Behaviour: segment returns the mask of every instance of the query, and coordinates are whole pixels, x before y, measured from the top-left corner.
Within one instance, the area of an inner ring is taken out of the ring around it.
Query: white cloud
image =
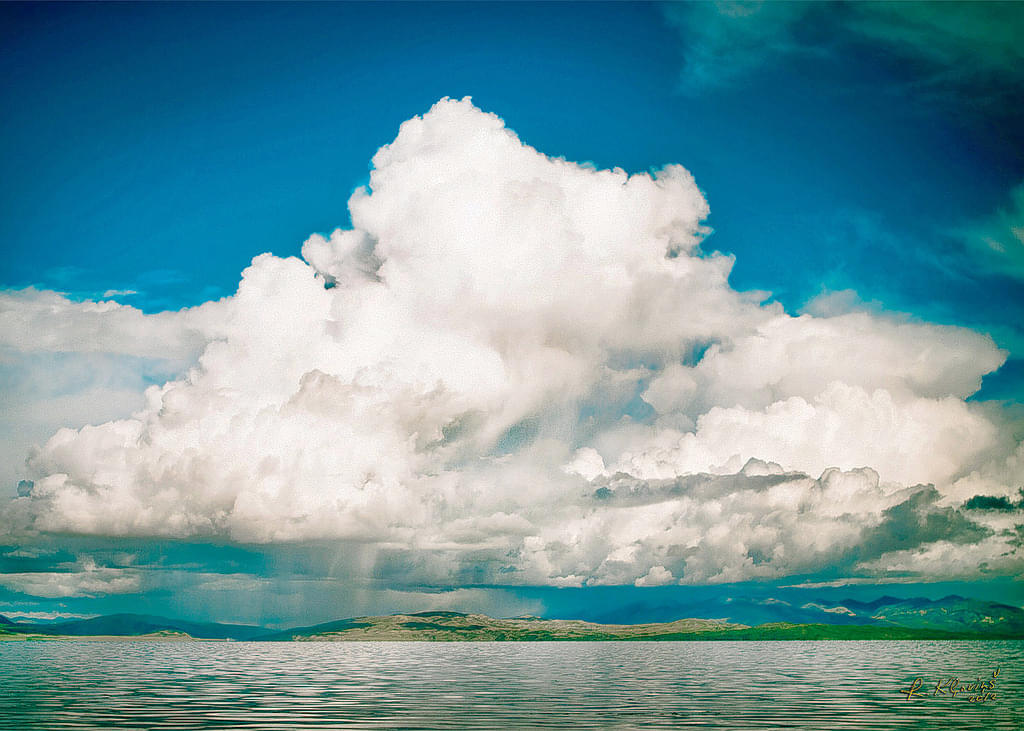
[[[674,583],[674,578],[671,572],[666,569],[662,565],[652,566],[646,575],[635,580],[634,584],[639,587],[648,586],[660,586]]]
[[[428,114],[403,123],[396,140],[376,153],[369,186],[349,201],[354,229],[308,239],[301,259],[261,255],[244,271],[236,295],[187,312],[147,315],[115,303],[71,303],[51,293],[17,293],[1,338],[19,352],[95,349],[146,358],[202,348],[192,368],[146,393],[134,416],[57,433],[28,460],[33,489],[7,509],[8,529],[120,535],[221,536],[245,543],[326,538],[374,547],[376,557],[356,570],[418,583],[656,584],[781,576],[838,562],[909,497],[903,486],[933,481],[942,497],[970,475],[992,482],[1010,473],[1013,448],[995,414],[963,401],[1005,357],[985,335],[862,312],[793,317],[758,294],[736,292],[728,285],[731,258],[699,253],[707,204],[688,172],[675,165],[651,175],[599,170],[546,156],[520,142],[499,118],[462,101],[441,100]],[[645,401],[655,412],[651,419],[633,418]],[[38,338],[52,318],[70,322]]]
[[[902,576],[888,577],[882,576],[860,577],[853,577],[821,582],[804,582],[797,584],[780,586],[780,588],[801,588],[805,589],[818,588],[839,588],[847,586],[907,583],[918,583],[923,579],[919,576]],[[948,578],[942,575],[942,579]]]
[[[911,484],[918,482],[948,483],[973,468],[975,458],[998,444],[998,427],[957,397],[939,399],[913,398],[901,403],[891,392],[881,388],[870,391],[835,380],[813,399],[793,395],[770,403],[762,409],[713,407],[698,418],[696,431],[684,433],[671,429],[656,431],[639,450],[626,452],[613,468],[641,477],[664,478],[691,472],[736,472],[751,458],[771,460],[787,468],[817,474],[829,467],[852,468],[871,465],[887,480]]]
[[[84,559],[76,564],[66,567],[65,571],[53,572],[0,573],[0,586],[29,595],[46,598],[92,597],[100,595],[137,593],[142,585],[140,573],[134,570],[106,567],[99,567],[90,559]]]
[[[84,614],[55,611],[50,612],[40,611],[16,611],[0,610],[4,616],[15,621],[24,620],[39,622],[47,622],[64,621],[76,619],[90,619],[96,616],[95,614]]]
[[[135,308],[112,302],[75,301],[60,293],[30,289],[0,292],[0,487],[0,496],[13,487],[23,474],[26,455],[34,445],[41,444],[60,427],[78,427],[128,416],[145,405],[143,390],[154,381],[162,382],[185,371],[196,359],[207,341],[216,334],[204,332],[206,316],[218,306],[214,303],[190,310],[147,315]]]
[[[884,577],[889,575],[938,576],[948,579],[972,581],[982,576],[1020,576],[1024,567],[1024,557],[1006,551],[1006,543],[997,535],[972,545],[963,545],[948,541],[937,541],[922,547],[890,552],[872,561],[861,564],[858,568],[874,575]]]
[[[0,348],[8,348],[18,352],[62,352],[107,353],[159,359],[186,359],[197,353],[205,342],[199,322],[201,310],[146,315],[136,308],[111,301],[74,301],[60,293],[28,288],[0,292]]]

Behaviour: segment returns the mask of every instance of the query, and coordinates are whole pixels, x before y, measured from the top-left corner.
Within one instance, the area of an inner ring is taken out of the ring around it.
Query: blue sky
[[[977,225],[1011,203],[1011,191],[1024,177],[1016,70],[983,82],[999,87],[1008,96],[990,109],[975,100],[976,82],[913,94],[917,78],[894,49],[877,43],[838,48],[822,57],[764,53],[764,62],[743,75],[686,86],[686,44],[658,6],[639,4],[385,5],[345,3],[304,6],[191,5],[7,6],[4,95],[15,102],[4,116],[2,160],[9,179],[2,233],[9,251],[1,275],[8,286],[38,285],[85,293],[134,288],[136,304],[149,311],[192,305],[233,292],[240,269],[257,253],[295,254],[310,231],[328,231],[347,222],[344,199],[366,179],[368,158],[407,120],[443,96],[472,96],[480,108],[497,111],[524,140],[549,154],[637,173],[675,161],[687,165],[712,203],[713,247],[736,254],[735,286],[767,289],[793,309],[824,287],[857,289],[863,296],[915,314],[976,322],[985,317],[1011,324],[1004,306],[1021,301],[1018,285],[993,271],[942,271],[933,260],[956,241],[955,231]],[[907,264],[897,280],[877,265],[882,256]]]
[[[734,291],[762,290],[790,314],[857,310],[902,322],[956,325],[989,336],[1007,360],[983,375],[983,388],[955,396],[988,411],[999,433],[1019,435],[1024,377],[1024,71],[1014,31],[1024,28],[1022,4],[778,5],[516,4],[229,4],[6,4],[0,7],[0,166],[4,180],[0,202],[0,284],[6,291],[53,290],[72,302],[113,300],[152,316],[234,295],[242,272],[259,253],[298,257],[308,236],[353,226],[346,200],[370,181],[371,157],[395,138],[403,121],[428,112],[439,99],[471,97],[476,109],[496,114],[526,144],[552,157],[641,174],[675,163],[689,170],[710,208],[701,250],[735,257],[728,283]],[[177,378],[196,362],[201,345],[161,348],[25,346],[16,316],[7,321],[0,386],[12,413],[33,412],[33,422],[5,419],[4,494],[14,498],[18,480],[44,476],[45,465],[24,469],[22,455],[57,429],[127,417],[142,405],[142,388]],[[190,550],[179,580],[148,569],[181,549],[152,549],[146,531],[65,528],[91,535],[89,546],[58,550],[50,537],[32,549],[12,530],[5,573],[141,571],[122,593],[87,589],[31,594],[24,579],[7,583],[0,606],[153,607],[227,620],[207,596],[183,606],[190,571],[262,583],[267,609],[248,611],[246,619],[278,622],[331,611],[281,600],[317,589],[268,589],[266,582],[288,572],[267,558],[235,570],[223,566],[219,549]],[[526,588],[487,589],[469,573],[444,589],[499,593],[502,599],[465,599],[485,609],[525,606]],[[379,564],[374,591],[392,591],[388,582],[428,585],[427,575]],[[602,402],[633,416],[644,381],[621,404],[605,394]],[[338,593],[367,578],[346,563]],[[271,556],[230,535],[225,550]],[[334,573],[322,567],[301,569],[307,587]],[[982,575],[960,574],[964,589],[985,592]],[[344,606],[398,608],[402,601],[376,599]],[[118,393],[99,407],[77,393]],[[1000,584],[999,596],[1024,597],[1018,587]],[[104,553],[105,540],[134,546]],[[1009,496],[1018,487],[1009,476],[1000,483]]]

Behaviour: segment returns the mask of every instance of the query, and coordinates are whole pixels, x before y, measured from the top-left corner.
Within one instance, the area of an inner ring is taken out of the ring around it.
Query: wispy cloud
[[[666,3],[663,7],[667,20],[678,32],[684,58],[684,67],[680,77],[681,90],[693,92],[730,84],[742,79],[746,74],[791,55],[821,54],[822,50],[798,39],[796,32],[806,16],[817,8],[817,3],[787,2],[700,2],[696,3]]]
[[[990,217],[955,233],[967,243],[967,264],[987,273],[1024,279],[1024,182],[1011,191],[1005,204],[1000,206]]]
[[[20,611],[0,610],[4,617],[14,620],[45,621],[46,622],[79,619],[89,619],[98,615],[92,614],[85,614],[56,611]]]
[[[783,589],[804,589],[837,588],[852,586],[884,584],[903,584],[918,583],[928,580],[917,575],[908,575],[906,576],[891,576],[851,577],[825,581],[812,581],[779,586]]]
[[[1024,16],[1017,3],[941,2],[882,2],[860,3],[816,2],[706,2],[698,3],[668,3],[663,7],[667,20],[677,29],[685,62],[680,81],[684,91],[695,92],[733,83],[750,73],[788,60],[854,54],[867,45],[910,65],[913,82],[924,93],[971,93],[973,99],[1007,93],[1007,81],[1024,79],[1024,54],[1019,40],[1024,31]]]

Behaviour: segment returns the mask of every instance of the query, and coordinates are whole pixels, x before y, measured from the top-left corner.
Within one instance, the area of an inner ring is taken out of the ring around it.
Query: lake
[[[379,643],[278,643],[49,641],[0,643],[0,724],[5,729],[338,729],[677,728],[700,729],[1024,729],[1024,641],[706,642]],[[972,703],[967,692],[934,694],[936,685],[952,678],[989,680],[998,669],[990,699]],[[899,691],[911,688],[916,677],[922,682],[911,698]]]

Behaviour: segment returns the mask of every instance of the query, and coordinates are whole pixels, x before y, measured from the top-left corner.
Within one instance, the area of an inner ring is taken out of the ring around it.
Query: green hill
[[[285,641],[588,641],[799,640],[1024,639],[1024,625],[1020,608],[950,596],[940,600],[883,598],[867,603],[844,601],[841,614],[823,604],[808,604],[799,609],[815,619],[743,623],[719,618],[691,618],[659,623],[625,624],[602,624],[572,619],[543,619],[536,617],[496,618],[484,615],[442,611],[351,618],[275,632],[256,626],[191,622],[146,615],[120,614],[52,623],[14,622],[0,615],[0,639],[122,638],[139,639],[183,639]],[[823,615],[840,617],[841,623],[815,621]]]
[[[500,619],[478,614],[466,614],[454,612],[423,612],[377,617],[362,617],[308,627],[291,629],[258,639],[276,641],[286,640],[303,641],[510,641],[660,639],[667,635],[695,634],[745,627],[713,619],[683,619],[667,623],[624,625],[598,624],[576,620],[548,620],[532,617]]]
[[[720,640],[804,640],[991,639],[1022,636],[985,634],[966,631],[952,632],[935,629],[874,625],[848,625],[769,623],[753,627],[714,619],[683,619],[672,622],[628,625],[599,624],[575,620],[548,620],[531,617],[496,619],[485,615],[450,612],[425,612],[377,617],[361,617],[308,627],[291,629],[258,638],[264,641],[627,641],[646,640],[669,641]]]

